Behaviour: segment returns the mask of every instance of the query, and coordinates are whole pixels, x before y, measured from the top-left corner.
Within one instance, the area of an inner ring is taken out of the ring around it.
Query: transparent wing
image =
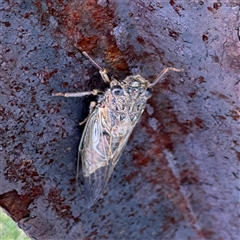
[[[113,171],[115,166],[119,159],[138,120],[134,121],[134,123],[129,130],[126,135],[119,137],[114,137],[110,135],[103,120],[98,113],[98,107],[90,116],[83,133],[79,146],[79,168],[81,183],[80,187],[82,191],[82,205],[89,208],[97,201],[102,194],[109,179]]]

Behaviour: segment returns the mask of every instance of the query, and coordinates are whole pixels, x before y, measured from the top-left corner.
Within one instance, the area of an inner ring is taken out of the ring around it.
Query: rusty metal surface
[[[239,3],[233,0],[225,1],[122,1],[91,0],[85,1],[4,1],[1,6],[2,24],[0,100],[1,124],[0,204],[28,235],[33,239],[225,239],[236,239],[239,234],[239,212],[240,110],[240,78]],[[153,95],[123,154],[115,170],[104,195],[92,209],[83,209],[80,205],[81,197],[75,188],[77,149],[82,130],[77,124],[87,116],[90,98],[78,99],[63,99],[50,97],[53,91],[83,91],[104,87],[97,70],[73,47],[74,45],[85,50],[100,64],[110,70],[113,75],[124,77],[131,73],[138,73],[152,81],[165,66],[172,66],[185,69],[184,74],[170,73],[153,90]]]

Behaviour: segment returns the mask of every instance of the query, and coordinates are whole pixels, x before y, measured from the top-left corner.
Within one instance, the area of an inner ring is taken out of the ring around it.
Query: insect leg
[[[182,69],[179,69],[171,67],[166,67],[168,68],[164,68],[156,78],[153,83],[152,82],[149,86],[151,87],[155,85],[155,84],[159,82],[166,73],[171,70],[172,71],[178,72],[182,72],[185,70],[181,68]]]
[[[80,97],[90,95],[96,95],[100,93],[102,91],[95,89],[92,91],[83,92],[69,93],[60,93],[62,92],[57,93],[53,93],[52,96],[56,96],[71,97]],[[90,104],[89,110],[90,109],[88,117],[86,118],[81,122],[78,124],[80,125],[84,124],[86,122],[93,111],[96,105],[96,102],[92,101]]]
[[[52,93],[52,96],[56,96],[71,97],[81,97],[89,95],[96,95],[102,92],[102,91],[95,89],[94,90],[85,92],[68,93],[61,93],[63,92],[56,93]]]
[[[81,122],[78,124],[80,125],[84,124],[89,118],[91,114],[96,106],[96,102],[92,101],[90,104],[89,109],[89,115]]]

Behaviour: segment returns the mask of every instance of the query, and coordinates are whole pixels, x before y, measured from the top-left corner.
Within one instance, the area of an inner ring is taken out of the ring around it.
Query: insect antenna
[[[110,79],[107,73],[108,73],[108,70],[106,68],[102,68],[93,58],[89,56],[87,52],[83,51],[80,47],[80,50],[78,47],[74,46],[77,50],[78,50],[87,58],[93,63],[93,65],[99,69],[99,72],[104,82],[105,82],[109,83],[110,81]]]
[[[177,72],[182,72],[185,70],[181,68],[182,69],[179,69],[171,67],[166,67],[168,68],[164,68],[156,78],[153,83],[150,84],[149,87],[152,87],[159,82],[166,73],[171,70]]]
[[[79,47],[75,46],[74,47],[79,51],[87,58],[101,71],[104,69],[95,61],[94,60],[92,57],[90,57],[86,51],[83,51],[83,49]]]
[[[98,69],[102,71],[103,69],[100,65],[89,56],[87,52],[83,51],[82,50],[82,54],[90,60]]]

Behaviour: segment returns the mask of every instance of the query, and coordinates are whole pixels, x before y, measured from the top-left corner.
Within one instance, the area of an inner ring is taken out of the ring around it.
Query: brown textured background
[[[239,202],[240,188],[239,184],[240,138],[240,25],[239,4],[238,0],[194,1],[145,1],[141,0],[123,1],[118,0],[58,1],[3,1],[1,7],[2,23],[0,101],[1,123],[0,152],[0,204],[32,239],[48,240],[63,239],[169,239],[173,240],[198,239],[236,239],[239,234]],[[139,73],[151,82],[164,67],[171,66],[185,69],[184,74],[171,72],[153,90],[153,95],[123,154],[110,180],[104,195],[91,210],[80,207],[81,197],[75,188],[77,149],[82,130],[77,124],[87,116],[90,98],[78,99],[53,98],[50,93],[59,91],[66,92],[83,91],[104,87],[98,72],[74,46],[84,49],[100,64],[109,69],[111,73],[122,78],[132,73]]]

